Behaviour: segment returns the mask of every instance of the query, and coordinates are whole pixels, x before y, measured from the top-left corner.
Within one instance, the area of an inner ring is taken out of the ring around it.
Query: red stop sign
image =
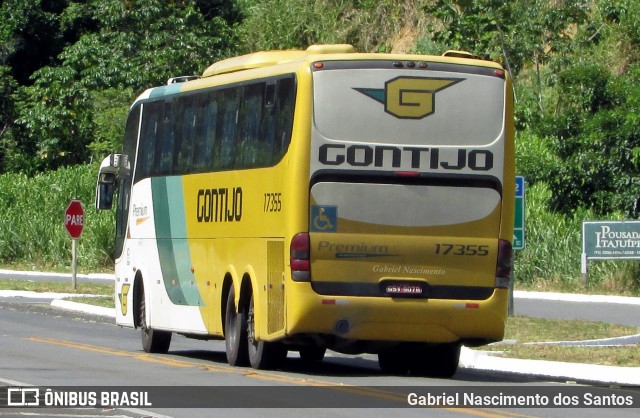
[[[69,234],[72,239],[78,239],[83,231],[84,221],[84,209],[82,203],[78,200],[73,199],[69,204],[65,211],[64,217],[64,221],[65,227]]]

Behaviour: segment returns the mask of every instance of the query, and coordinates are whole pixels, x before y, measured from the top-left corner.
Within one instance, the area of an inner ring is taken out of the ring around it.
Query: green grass
[[[573,347],[545,344],[530,344],[532,343],[556,341],[578,341],[626,336],[640,334],[640,328],[629,327],[615,324],[577,320],[558,320],[523,317],[516,316],[508,319],[505,331],[505,341],[482,348],[484,350],[500,352],[503,357],[606,365],[632,367],[640,367],[640,344],[618,347]]]
[[[617,347],[573,347],[554,345],[532,345],[500,346],[504,357],[524,359],[528,359],[602,365],[625,367],[640,367],[640,345],[636,345]]]
[[[74,302],[96,306],[103,307],[111,308],[115,308],[115,304],[113,294],[108,296],[88,297],[76,297],[66,298],[65,300],[73,301]]]
[[[0,279],[0,289],[5,290],[19,290],[39,292],[71,293],[82,294],[87,294],[112,297],[114,293],[114,284],[77,283],[75,292],[72,288],[70,279],[68,283],[58,282],[38,281],[26,280]]]
[[[0,290],[11,290],[32,291],[40,293],[46,292],[61,293],[84,295],[94,295],[94,297],[86,297],[82,296],[65,298],[66,300],[103,307],[115,308],[114,295],[114,284],[77,283],[76,289],[74,292],[70,279],[68,283],[62,282],[39,281],[16,279],[0,279]]]
[[[573,293],[608,294],[632,296],[640,296],[640,265],[634,261],[591,261],[589,265],[589,274],[588,287],[584,289],[581,271],[581,239],[582,221],[603,220],[587,210],[581,210],[569,216],[549,210],[549,202],[552,192],[545,183],[539,182],[527,188],[525,199],[525,211],[526,245],[524,250],[515,250],[514,271],[517,290],[555,291]],[[612,214],[608,219],[622,220],[621,214]]]
[[[111,211],[96,211],[93,207],[94,192],[97,175],[97,167],[93,165],[68,167],[30,177],[20,173],[0,174],[0,244],[0,264],[16,264],[62,268],[71,266],[71,240],[64,227],[63,214],[71,199],[76,198],[83,202],[85,211],[84,230],[82,236],[78,241],[78,269],[103,270],[111,263],[114,243],[114,217]]]
[[[538,318],[533,318],[521,316],[508,317],[505,333],[505,340],[515,340],[519,343],[557,341],[571,341],[597,339],[632,335],[640,333],[640,328],[626,326],[602,322],[598,322],[579,320],[561,320]]]

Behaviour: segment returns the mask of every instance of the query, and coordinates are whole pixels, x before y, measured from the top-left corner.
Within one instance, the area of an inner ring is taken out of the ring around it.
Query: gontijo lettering
[[[235,187],[231,189],[227,188],[222,188],[200,189],[197,194],[197,222],[239,222],[242,217],[242,210],[243,206],[242,199],[242,187]]]
[[[406,168],[417,169],[426,169],[435,170],[439,169],[452,170],[461,170],[467,167],[474,171],[490,171],[493,167],[494,157],[491,151],[484,149],[476,149],[472,150],[462,149],[452,150],[436,148],[356,145],[347,146],[343,144],[323,144],[319,149],[319,162],[325,165],[338,166],[345,164],[356,167]],[[407,167],[402,167],[404,162]]]

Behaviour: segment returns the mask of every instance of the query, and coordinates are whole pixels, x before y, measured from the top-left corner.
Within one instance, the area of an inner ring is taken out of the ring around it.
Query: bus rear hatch
[[[504,160],[504,122],[505,88],[504,72],[490,65],[464,65],[460,63],[430,63],[398,66],[393,61],[336,61],[317,66],[314,72],[314,117],[312,140],[309,222],[312,289],[324,295],[365,296],[482,300],[490,297],[495,287],[501,216]]]

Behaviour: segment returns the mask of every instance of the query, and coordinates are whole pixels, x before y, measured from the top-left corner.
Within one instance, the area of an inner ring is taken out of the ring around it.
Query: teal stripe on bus
[[[191,257],[187,237],[185,207],[184,208],[182,181],[179,177],[161,177],[151,179],[152,194],[154,211],[154,217],[156,232],[156,240],[159,256],[161,269],[165,287],[172,303],[179,305],[203,306],[204,302],[201,297],[191,267]]]

